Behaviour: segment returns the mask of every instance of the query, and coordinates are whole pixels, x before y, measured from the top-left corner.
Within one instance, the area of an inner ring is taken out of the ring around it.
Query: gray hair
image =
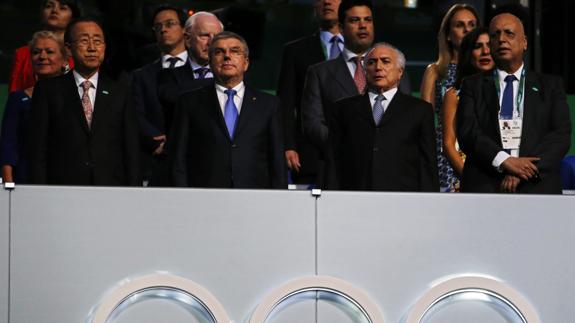
[[[214,50],[213,44],[214,44],[218,41],[224,39],[237,39],[241,43],[244,48],[244,55],[249,58],[249,49],[247,43],[243,37],[233,32],[228,31],[224,31],[222,32],[217,34],[212,40],[211,44],[209,48],[209,56],[211,61],[211,57],[212,58]]]
[[[211,17],[215,18],[219,21],[222,31],[224,30],[224,26],[217,16],[210,12],[204,11],[200,11],[195,13],[186,20],[184,27],[184,30],[187,34],[192,29],[195,24],[197,19],[200,17]]]
[[[42,30],[34,33],[31,40],[29,41],[28,46],[31,53],[33,50],[33,48],[38,40],[41,39],[50,39],[57,43],[59,49],[65,61],[69,58],[68,57],[66,46],[62,38],[57,37],[55,33],[51,31],[46,30]]]
[[[363,59],[363,68],[365,69],[366,67],[368,58],[372,51],[379,47],[383,47],[388,48],[394,51],[395,51],[397,58],[397,65],[400,69],[404,70],[405,68],[405,61],[406,63],[405,55],[399,49],[392,45],[388,43],[384,42],[380,42],[375,44],[368,50]]]

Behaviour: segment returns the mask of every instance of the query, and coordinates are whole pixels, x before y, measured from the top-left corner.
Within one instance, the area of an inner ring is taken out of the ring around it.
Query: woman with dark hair
[[[57,37],[62,40],[67,26],[71,20],[80,17],[80,11],[75,0],[43,0],[41,8],[41,18],[44,30],[50,31]],[[34,86],[36,79],[31,62],[29,46],[25,45],[15,50],[13,63],[11,68],[9,84],[9,92],[13,92],[19,90],[24,90]],[[69,65],[71,69],[73,66],[73,62],[70,57]]]
[[[480,72],[493,70],[494,62],[491,56],[489,44],[489,33],[487,28],[478,28],[466,35],[461,42],[459,62],[457,66],[454,86],[445,93],[442,107],[440,113],[441,121],[443,125],[443,150],[458,178],[462,174],[464,163],[464,155],[458,148],[456,138],[455,117],[458,101],[458,93],[461,86],[462,80],[466,77]],[[454,184],[454,191],[459,191],[459,179]]]
[[[437,115],[441,107],[444,94],[453,84],[455,80],[455,71],[459,58],[459,52],[461,41],[465,35],[476,27],[479,23],[478,15],[473,6],[466,4],[455,4],[448,10],[443,19],[438,34],[438,47],[439,51],[437,61],[431,64],[426,68],[421,85],[421,98],[433,105]],[[442,124],[440,119],[436,129],[436,139],[440,185],[441,192],[449,192],[454,190],[454,185],[457,179],[445,155],[442,150]]]
[[[0,165],[2,168],[2,177],[5,182],[13,182],[22,183],[26,181],[26,165],[25,148],[27,125],[31,107],[31,100],[33,93],[33,86],[24,90],[20,90],[11,92],[8,98],[2,124],[0,140]],[[31,54],[31,64],[35,78],[39,80],[57,76],[63,73],[64,69],[67,64],[67,51],[62,39],[50,31],[40,31],[35,33],[28,47]]]

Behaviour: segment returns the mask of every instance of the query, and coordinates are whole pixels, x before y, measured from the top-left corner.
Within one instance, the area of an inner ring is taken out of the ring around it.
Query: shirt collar
[[[199,64],[190,56],[188,56],[189,61],[192,69],[194,71],[199,68],[208,68],[209,70],[209,65],[207,65],[203,66]]]
[[[342,53],[346,61],[347,62],[353,59],[358,56],[364,56],[366,53],[357,54],[352,52],[348,49],[345,46],[344,49]]]
[[[93,88],[97,88],[99,72],[97,72],[88,79],[86,79],[77,72],[78,71],[73,70],[72,72],[77,86],[78,87],[85,81],[87,80],[91,82]]]
[[[232,88],[232,89],[236,91],[236,95],[241,99],[242,98],[245,87],[244,83],[243,81],[239,83],[239,84]],[[225,92],[228,88],[216,83],[215,86],[217,91],[226,95]]]
[[[177,57],[184,63],[186,62],[188,58],[188,54],[186,50],[185,50],[174,56],[167,54],[163,55],[162,58],[162,63],[165,64],[166,64],[167,60],[172,57]]]
[[[503,82],[506,76],[510,74],[505,71],[498,69],[497,68],[497,72],[500,82]],[[524,63],[522,63],[518,70],[513,73],[512,73],[516,78],[519,81],[521,78],[522,72],[524,68]]]
[[[386,99],[387,103],[388,103],[392,100],[396,93],[397,93],[398,89],[399,88],[395,87],[382,93]],[[370,89],[368,92],[369,97],[371,101],[374,101],[376,96],[380,94],[379,92],[376,92]]]

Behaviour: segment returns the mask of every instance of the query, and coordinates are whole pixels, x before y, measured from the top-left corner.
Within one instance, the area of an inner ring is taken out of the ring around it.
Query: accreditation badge
[[[499,124],[503,149],[519,149],[521,139],[522,125],[522,120],[517,118],[518,119],[500,119]]]

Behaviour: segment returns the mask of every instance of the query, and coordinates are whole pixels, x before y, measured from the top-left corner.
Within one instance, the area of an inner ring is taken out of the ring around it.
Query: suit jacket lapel
[[[314,34],[313,42],[311,44],[311,53],[310,53],[313,58],[312,61],[317,62],[319,62],[324,61],[328,59],[327,55],[328,55],[325,49],[320,36],[320,32],[319,31]]]
[[[108,111],[113,104],[112,99],[114,94],[112,89],[110,80],[103,75],[102,72],[99,72],[98,77],[98,85],[96,91],[95,104],[93,112],[91,130],[93,134],[97,128],[100,119],[105,119],[104,116]],[[86,126],[87,128],[87,121]]]
[[[341,97],[347,97],[359,94],[355,85],[353,78],[352,78],[348,68],[343,54],[334,59],[333,69],[328,70],[332,73],[334,81],[339,84],[345,94]]]
[[[66,95],[65,100],[67,102],[66,106],[72,110],[71,113],[75,115],[82,129],[88,134],[91,132],[88,126],[84,112],[83,106],[79,95],[78,84],[77,86],[72,70],[66,76],[66,81],[68,84],[68,86],[71,90],[71,95],[69,96]]]
[[[403,105],[404,95],[398,90],[391,100],[387,106],[383,115],[380,122],[380,127],[384,126],[392,117],[392,116],[396,114],[401,110],[401,106]]]
[[[366,90],[366,93],[362,95],[361,99],[358,101],[358,105],[357,109],[360,116],[363,119],[370,125],[373,127],[376,127],[375,122],[373,118],[373,111],[371,103],[368,92]]]
[[[213,119],[220,129],[225,135],[229,140],[229,135],[225,121],[216,92],[215,84],[210,86],[206,87],[202,90],[206,92],[204,97],[207,102],[203,102],[199,103],[209,108]]]
[[[241,131],[250,120],[252,120],[252,114],[256,113],[257,97],[255,92],[250,88],[246,86],[245,89],[244,96],[241,107],[241,112],[238,119],[235,130],[234,134],[234,138],[237,138]]]
[[[494,83],[499,81],[493,76],[493,72],[491,71],[489,72],[485,72],[483,79],[483,87],[482,92],[483,94],[484,106],[486,105],[484,114],[486,112],[489,120],[494,120],[496,121],[491,123],[494,127],[499,139],[501,136],[500,134],[499,123],[499,117],[500,105],[496,87]],[[499,140],[496,142],[500,142],[500,138]]]
[[[521,146],[520,153],[528,152],[532,137],[529,132],[522,131],[525,129],[533,129],[535,128],[534,124],[537,118],[537,107],[542,105],[541,94],[542,87],[531,71],[526,71],[526,76],[524,92],[524,101],[522,121],[522,125]]]

